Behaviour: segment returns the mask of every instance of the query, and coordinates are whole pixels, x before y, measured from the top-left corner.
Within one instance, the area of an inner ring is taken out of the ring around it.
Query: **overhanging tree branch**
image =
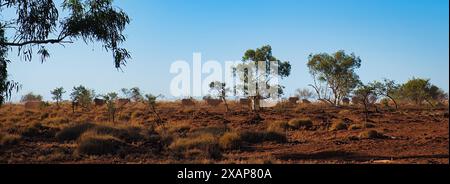
[[[64,36],[64,37],[56,39],[37,40],[33,40],[21,42],[0,42],[0,45],[5,46],[17,46],[19,47],[31,44],[47,44],[64,43],[74,43],[71,41],[64,41],[64,39],[68,36]]]

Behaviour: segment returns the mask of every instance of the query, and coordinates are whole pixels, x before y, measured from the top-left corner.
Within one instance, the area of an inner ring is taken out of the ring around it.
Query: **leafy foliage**
[[[116,121],[115,120],[115,115],[116,111],[115,100],[117,100],[118,96],[118,94],[114,92],[112,92],[103,96],[104,100],[106,101],[108,112],[109,117],[112,122]]]
[[[359,82],[359,76],[355,73],[355,69],[359,68],[361,65],[361,59],[353,54],[348,55],[343,51],[339,51],[331,55],[326,53],[310,55],[307,65],[309,69],[310,73],[313,77],[316,84],[312,85],[315,89],[319,99],[326,100],[335,105],[339,105],[341,100],[345,97],[356,87]],[[326,83],[326,88],[330,89],[333,97],[327,94],[328,90],[322,88],[319,83]]]
[[[42,101],[43,97],[41,95],[37,95],[31,92],[27,94],[23,96],[22,95],[21,102],[39,101]]]
[[[59,102],[62,101],[62,96],[66,91],[65,92],[63,87],[58,87],[60,88],[55,88],[55,89],[51,91],[52,96],[53,94],[52,98],[54,101],[55,99],[59,108]]]
[[[81,106],[86,109],[87,107],[88,109],[95,96],[95,94],[94,90],[91,90],[81,85],[77,87],[74,87],[72,92],[70,95],[73,102],[76,102]]]
[[[158,120],[158,123],[163,123],[163,121],[159,115],[156,109],[156,100],[157,98],[163,96],[161,95],[155,96],[151,94],[146,94],[145,97],[145,101],[148,106],[149,106],[153,113],[157,116]]]
[[[276,84],[270,82],[278,77],[282,79],[289,76],[291,71],[291,64],[287,61],[281,61],[272,55],[272,47],[269,45],[265,45],[255,50],[251,49],[247,50],[242,58],[243,62],[234,68],[234,76],[238,76],[240,81],[242,81],[243,85],[235,87],[236,91],[238,89],[242,91],[244,95],[257,96],[261,95],[262,97],[267,98],[271,97],[270,94],[278,94],[278,96],[282,95],[284,86]],[[277,91],[269,93],[268,89],[276,89]]]
[[[45,45],[52,44],[67,44],[80,39],[86,42],[101,42],[106,50],[112,52],[115,67],[120,68],[125,65],[127,61],[131,56],[127,49],[119,47],[126,39],[123,33],[130,20],[127,14],[121,10],[113,6],[113,0],[64,0],[62,4],[62,9],[58,9],[53,0],[0,0],[0,10],[8,9],[15,10],[16,15],[8,19],[4,19],[0,20],[0,104],[2,104],[11,97],[11,92],[19,90],[21,86],[16,82],[7,80],[8,75],[7,70],[7,65],[9,61],[6,53],[16,47],[19,55],[25,60],[31,61],[34,49],[38,49],[37,54],[41,56],[41,62],[51,56]],[[8,31],[14,34],[10,39],[6,38],[4,33]],[[61,17],[63,14],[69,16]]]
[[[403,97],[416,103],[416,104],[420,104],[424,101],[425,101],[431,104],[431,101],[441,101],[447,99],[448,99],[448,95],[442,90],[438,87],[432,84],[431,84],[429,79],[416,78],[412,78],[400,87],[400,91],[403,96]]]
[[[7,47],[0,44],[0,105],[2,105],[6,100],[10,99],[12,92],[17,91],[19,90],[21,86],[18,83],[7,79],[8,75],[7,69],[7,65],[10,61],[6,59],[8,49]],[[4,42],[6,40],[5,35],[4,28],[3,30],[3,25],[0,21],[0,42]]]

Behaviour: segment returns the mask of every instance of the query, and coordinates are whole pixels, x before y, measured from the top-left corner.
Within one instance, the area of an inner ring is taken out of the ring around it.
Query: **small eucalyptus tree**
[[[52,99],[55,100],[57,105],[58,109],[60,108],[60,103],[62,100],[62,96],[66,91],[65,92],[63,87],[58,87],[60,88],[55,88],[55,89],[51,91],[52,96],[53,94]]]

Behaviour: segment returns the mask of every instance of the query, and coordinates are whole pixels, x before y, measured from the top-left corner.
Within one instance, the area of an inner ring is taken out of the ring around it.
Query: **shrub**
[[[198,149],[204,151],[207,155],[208,158],[219,158],[221,155],[220,149],[216,138],[211,134],[204,134],[193,137],[181,138],[175,140],[175,141],[170,144],[169,149],[173,151],[177,154],[184,152],[186,152],[193,149]]]
[[[267,131],[273,131],[282,132],[288,129],[289,127],[289,126],[288,122],[284,121],[274,121],[276,122],[272,122],[268,124]]]
[[[131,114],[129,113],[123,112],[125,113],[119,113],[118,116],[118,120],[121,121],[129,121],[131,118]]]
[[[336,131],[343,130],[347,129],[347,124],[345,122],[341,121],[337,121],[333,123],[332,124],[329,129],[331,131]]]
[[[273,142],[282,143],[287,141],[285,134],[279,132],[271,131],[246,131],[242,133],[241,134],[241,139],[246,142],[253,143],[259,143],[268,141],[269,142]]]
[[[348,129],[349,130],[355,130],[362,129],[364,126],[361,124],[353,124],[349,126]]]
[[[359,138],[364,139],[379,139],[387,137],[385,136],[381,133],[380,133],[375,130],[367,130],[369,131],[364,131],[359,134]]]
[[[98,134],[111,135],[120,139],[124,140],[128,142],[132,142],[139,141],[145,139],[144,135],[142,135],[142,129],[139,127],[132,126],[128,127],[116,127],[108,125],[98,125],[94,127],[93,126],[92,131]]]
[[[88,130],[96,126],[95,124],[91,123],[80,123],[82,124],[78,124],[74,125],[64,128],[59,132],[56,135],[57,140],[62,141],[70,141],[78,139],[80,136],[82,134]]]
[[[313,126],[313,122],[309,119],[293,119],[288,122],[290,128],[295,129],[306,128],[308,129],[312,127]]]
[[[364,128],[374,128],[375,126],[375,125],[371,123],[366,122],[363,124]]]
[[[226,132],[226,133],[222,135],[219,139],[219,144],[220,148],[225,149],[223,150],[234,149],[239,149],[241,145],[242,142],[240,134],[236,132]]]
[[[19,143],[20,141],[20,136],[16,135],[6,134],[0,134],[0,145],[3,146],[15,145]]]
[[[24,137],[33,138],[37,137],[44,138],[52,138],[54,137],[57,130],[56,129],[44,126],[40,123],[34,123],[22,130],[21,135]]]
[[[190,135],[197,136],[195,135],[207,134],[211,134],[213,135],[220,136],[222,135],[229,130],[226,126],[220,125],[212,125],[214,126],[210,126],[198,128],[191,130]]]
[[[137,111],[137,110],[131,113],[131,119],[137,119],[145,116],[145,114],[141,111]]]
[[[157,131],[161,133],[164,132],[168,133],[169,134],[185,135],[191,128],[190,124],[187,122],[184,121],[180,122],[172,122],[168,124],[161,126],[157,127]]]
[[[78,142],[78,146],[76,150],[78,154],[95,155],[99,155],[114,154],[116,153],[123,147],[124,143],[119,139],[110,135],[101,135],[97,134],[94,132],[88,132],[90,131],[83,133],[80,137]]]
[[[56,125],[65,124],[69,123],[70,120],[66,117],[54,117],[52,118],[48,118],[44,120],[43,121],[44,124],[51,124]]]
[[[25,137],[36,137],[40,135],[40,128],[43,126],[39,123],[33,123],[33,124],[28,126],[24,129],[22,130],[21,135]]]

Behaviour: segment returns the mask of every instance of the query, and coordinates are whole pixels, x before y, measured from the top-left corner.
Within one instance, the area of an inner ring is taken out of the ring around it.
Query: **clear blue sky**
[[[23,88],[13,99],[18,100],[22,94],[32,91],[43,95],[45,99],[50,100],[49,90],[62,85],[68,92],[76,85],[82,84],[101,93],[117,91],[121,88],[138,86],[146,92],[169,95],[169,84],[174,75],[169,73],[170,64],[176,60],[192,61],[192,52],[199,52],[203,54],[203,61],[211,59],[220,61],[239,60],[246,49],[256,48],[269,43],[273,48],[273,54],[281,60],[292,61],[292,75],[282,82],[286,87],[286,95],[293,95],[296,88],[306,87],[312,81],[306,67],[307,58],[310,53],[331,52],[343,49],[347,52],[353,52],[362,58],[362,66],[357,72],[364,82],[389,78],[402,83],[414,76],[427,78],[448,92],[449,86],[449,0],[282,0],[244,0],[240,1],[216,0],[158,0],[142,1],[116,0],[115,4],[128,13],[132,20],[126,31],[128,40],[125,45],[132,53],[133,58],[121,73],[114,68],[111,53],[106,52],[97,44],[86,45],[81,41],[63,48],[57,45],[49,47],[51,56],[45,63],[41,64],[36,55],[32,62],[21,61],[16,57],[17,51],[9,53],[13,62],[9,67],[10,78],[22,83]]]

